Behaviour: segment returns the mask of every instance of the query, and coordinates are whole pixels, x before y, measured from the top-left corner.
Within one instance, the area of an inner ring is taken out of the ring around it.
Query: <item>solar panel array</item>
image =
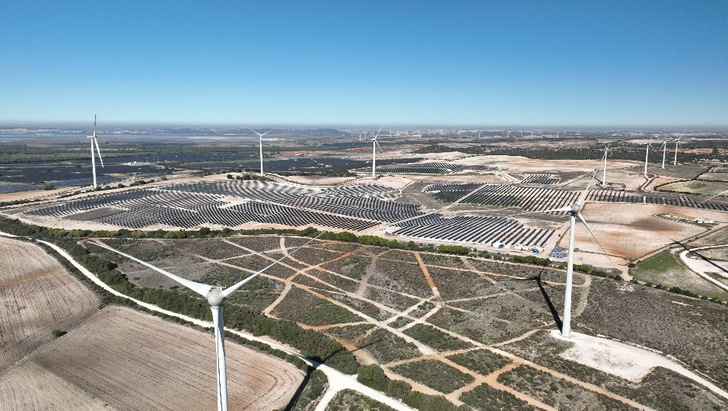
[[[422,191],[433,193],[436,197],[448,202],[463,198],[460,202],[499,207],[517,207],[530,211],[541,211],[558,208],[575,203],[582,191],[540,187],[526,187],[518,185],[488,184],[469,184],[447,183],[428,186]],[[713,201],[697,202],[689,196],[662,195],[653,193],[649,194],[640,194],[595,188],[588,192],[586,201],[597,202],[628,203],[637,203],[661,205],[668,205],[719,211],[728,211],[728,204]]]
[[[526,228],[516,220],[499,217],[487,217],[461,216],[450,218],[444,218],[438,213],[417,218],[398,225],[400,228],[396,234],[437,241],[446,240],[452,242],[458,242],[470,244],[487,244],[500,243],[508,245],[530,247],[536,246],[544,247],[553,234],[555,230],[547,229]]]
[[[559,183],[560,179],[558,176],[550,174],[526,174],[521,181],[522,184],[539,184],[548,185],[555,184]]]
[[[47,216],[99,222],[132,229],[142,229],[159,225],[189,229],[209,224],[233,228],[252,222],[302,228],[312,225],[358,232],[383,224],[397,226],[397,234],[409,237],[467,244],[485,244],[500,243],[513,246],[542,247],[552,238],[555,230],[524,227],[518,220],[501,217],[462,216],[447,218],[439,214],[423,214],[418,205],[392,201],[399,197],[399,190],[375,184],[354,185],[331,188],[316,188],[270,182],[228,180],[212,182],[180,183],[163,188],[144,188],[116,193],[106,193],[50,205],[25,207],[22,212],[29,216]],[[574,203],[582,192],[542,187],[525,187],[518,185],[488,184],[438,183],[426,187],[422,190],[450,202],[463,198],[463,202],[498,207],[517,207],[532,211],[543,211]],[[659,204],[727,211],[727,204],[713,202],[697,203],[687,196],[641,195],[610,190],[595,189],[590,191],[586,201]]]
[[[84,220],[100,222],[133,229],[140,229],[156,225],[191,228],[207,223],[229,227],[234,227],[251,222],[275,224],[293,227],[316,225],[353,231],[361,231],[380,224],[414,217],[421,214],[417,205],[392,202],[398,195],[398,190],[375,184],[323,189],[302,187],[257,181],[220,181],[177,184],[161,189],[141,189],[119,193],[105,194],[27,210],[24,214],[61,218],[81,215]],[[94,216],[93,210],[107,210]],[[117,210],[111,214],[110,209]]]

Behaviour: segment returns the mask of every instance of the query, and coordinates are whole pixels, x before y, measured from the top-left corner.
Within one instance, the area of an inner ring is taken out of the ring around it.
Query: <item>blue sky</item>
[[[215,125],[397,125],[548,126],[571,125],[598,126],[728,126],[728,0],[654,1],[312,1],[31,1],[0,0],[0,123],[88,122],[96,112],[105,124],[161,123]]]

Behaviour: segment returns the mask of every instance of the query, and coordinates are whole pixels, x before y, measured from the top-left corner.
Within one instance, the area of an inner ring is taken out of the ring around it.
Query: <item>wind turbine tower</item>
[[[260,166],[260,175],[264,177],[263,158],[263,150],[262,152],[263,137],[267,134],[273,130],[269,130],[262,134],[252,129],[249,129],[259,136],[259,146]]]
[[[646,146],[646,153],[644,169],[644,177],[647,178],[647,171],[648,163],[649,149],[652,148],[651,143],[651,136]]]
[[[665,164],[666,152],[667,139],[666,138],[662,144],[663,152],[662,164],[661,168],[663,169],[665,168]]]
[[[377,139],[380,133],[383,126],[384,125],[382,125],[377,133],[371,141],[372,141],[372,149],[373,149],[372,153],[373,157],[372,164],[372,179],[376,178],[376,147],[379,146]]]
[[[597,171],[595,170],[591,180],[585,190],[575,204],[565,206],[558,209],[546,210],[542,212],[568,212],[570,216],[570,234],[567,261],[567,268],[563,319],[561,333],[564,337],[568,337],[570,333],[571,308],[573,277],[573,261],[575,234],[576,219],[578,218],[584,225],[592,236],[594,235],[582,215],[583,204]]]
[[[678,148],[680,141],[684,134],[685,134],[686,130],[685,130],[676,141],[675,145],[674,164],[676,167],[677,163],[677,158]]]
[[[87,136],[91,141],[91,155],[92,165],[93,185],[93,189],[97,189],[97,179],[96,172],[95,155],[94,151],[97,153],[101,164],[102,168],[104,167],[103,160],[101,156],[97,138],[97,134],[96,129],[97,128],[96,115],[94,117],[94,128],[92,136]],[[96,150],[93,149],[95,145]]]
[[[608,152],[610,151],[608,145],[605,145],[604,149],[603,164],[603,170],[602,187],[606,187],[607,183],[606,182],[607,166],[607,162]]]

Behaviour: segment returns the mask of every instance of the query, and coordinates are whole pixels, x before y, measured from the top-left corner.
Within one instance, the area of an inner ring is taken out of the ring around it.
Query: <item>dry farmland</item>
[[[0,305],[0,409],[125,409],[213,409],[215,402],[215,358],[213,337],[209,332],[192,329],[126,308],[110,307],[98,312],[99,299],[39,246],[0,236]],[[230,409],[273,409],[285,407],[302,381],[304,375],[292,365],[278,359],[235,344],[227,344]],[[53,330],[66,331],[65,335],[54,340]]]
[[[148,410],[213,409],[216,401],[215,353],[212,335],[208,332],[195,330],[126,308],[109,306],[95,315],[82,325],[35,352],[28,359],[11,368],[0,380],[0,409],[21,409],[30,404],[37,404],[40,409],[98,408],[99,403],[108,404],[112,409],[135,410]],[[302,373],[292,365],[278,359],[235,344],[227,344],[227,357],[230,409],[278,409],[286,406],[303,379]],[[49,385],[41,391],[38,384]]]
[[[30,353],[37,348],[53,339],[52,331],[56,329],[64,331],[71,329],[98,310],[99,299],[79,281],[68,273],[61,265],[41,248],[36,245],[0,236],[0,316],[0,372]]]

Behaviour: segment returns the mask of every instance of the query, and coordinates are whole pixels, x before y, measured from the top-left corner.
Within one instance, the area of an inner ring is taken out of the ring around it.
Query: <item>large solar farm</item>
[[[85,307],[63,322],[54,322],[35,312],[29,346],[0,358],[0,408],[52,408],[53,404],[86,409],[145,409],[214,408],[215,344],[212,334],[154,317],[148,312],[119,307],[127,297],[171,311],[186,304],[200,308],[199,321],[208,320],[207,300],[189,292],[150,265],[200,283],[224,287],[252,278],[226,300],[227,327],[243,340],[227,340],[230,409],[588,409],[728,409],[728,233],[728,174],[720,161],[687,161],[664,166],[627,159],[589,159],[530,158],[518,155],[472,153],[476,144],[452,144],[452,150],[392,142],[377,158],[376,174],[372,177],[371,152],[355,146],[310,152],[296,146],[282,156],[265,158],[271,172],[259,177],[255,170],[206,173],[173,172],[142,184],[106,183],[103,189],[76,188],[1,196],[4,231],[19,224],[47,227],[29,241],[43,240],[79,253],[89,273],[69,268],[75,279],[39,247],[20,239],[2,239],[3,262],[9,269],[0,276],[0,298],[6,308],[0,329],[28,328],[24,307],[54,307],[67,299]],[[343,367],[340,353],[319,359],[277,329],[291,326],[333,342],[352,359]],[[288,353],[329,365],[355,378],[326,374],[243,342],[254,335]],[[329,164],[347,164],[346,176],[280,172],[284,164],[305,163],[330,170]],[[35,388],[17,388],[33,378],[54,389],[57,395],[34,396]],[[0,345],[21,344],[22,335],[0,333]],[[93,352],[100,361],[86,366],[74,351]],[[94,276],[106,281],[116,296],[89,284]],[[25,267],[20,255],[34,255],[44,263]],[[174,381],[201,388],[184,393],[175,391]],[[45,291],[31,297],[21,291],[34,284]],[[121,390],[112,387],[129,379],[140,381]],[[111,333],[137,333],[139,338],[114,338]],[[565,150],[582,142],[572,138],[561,143]],[[246,361],[266,362],[271,363],[248,370]],[[194,345],[194,354],[184,355],[184,344]],[[573,279],[565,274],[571,262],[575,268]],[[572,333],[562,332],[570,317]],[[176,314],[196,315],[180,308]]]

